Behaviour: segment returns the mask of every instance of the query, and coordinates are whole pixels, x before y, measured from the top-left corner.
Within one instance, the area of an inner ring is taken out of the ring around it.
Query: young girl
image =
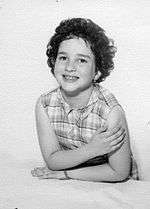
[[[44,160],[47,166],[43,168],[36,168],[32,171],[32,175],[41,178],[72,179],[105,182],[120,182],[132,178],[138,179],[136,165],[131,153],[128,130],[124,112],[115,97],[110,92],[99,85],[110,73],[114,66],[113,59],[116,50],[112,41],[105,34],[104,30],[89,19],[77,18],[73,18],[62,21],[55,31],[47,46],[48,64],[59,85],[58,88],[40,97],[37,102],[35,111],[38,137],[41,150]]]

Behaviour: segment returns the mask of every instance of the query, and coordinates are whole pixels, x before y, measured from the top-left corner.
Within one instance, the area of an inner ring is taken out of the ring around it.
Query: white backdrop
[[[55,28],[62,19],[70,17],[83,17],[90,18],[106,30],[107,34],[114,39],[118,50],[115,60],[115,69],[111,76],[102,84],[114,93],[124,108],[126,112],[127,117],[131,134],[131,143],[133,147],[133,151],[138,161],[141,173],[141,177],[146,180],[150,179],[150,110],[150,71],[149,67],[150,41],[150,14],[149,16],[150,1],[146,0],[135,0],[127,1],[119,0],[115,1],[111,0],[105,0],[101,1],[97,0],[56,0],[10,0],[0,0],[0,54],[0,119],[0,151],[5,156],[9,155],[19,160],[25,160],[27,163],[31,161],[36,163],[42,161],[41,155],[38,144],[35,127],[34,110],[35,103],[40,94],[53,88],[57,85],[47,65],[47,59],[45,53],[46,49],[46,45]]]

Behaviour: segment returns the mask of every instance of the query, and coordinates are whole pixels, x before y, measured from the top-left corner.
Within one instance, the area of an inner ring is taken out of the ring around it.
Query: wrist
[[[70,176],[69,176],[67,171],[65,170],[61,171],[58,172],[61,172],[61,177],[58,179],[63,180],[70,180],[71,179]]]
[[[65,179],[67,180],[71,179],[70,176],[69,176],[67,171],[65,169],[64,171]]]

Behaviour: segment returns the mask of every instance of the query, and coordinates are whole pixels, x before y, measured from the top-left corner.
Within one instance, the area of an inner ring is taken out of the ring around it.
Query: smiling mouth
[[[65,80],[70,81],[75,81],[79,79],[79,77],[77,76],[63,75],[63,78],[65,78]]]

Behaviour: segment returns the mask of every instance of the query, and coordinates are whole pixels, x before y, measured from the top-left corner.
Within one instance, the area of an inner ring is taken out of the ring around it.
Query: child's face
[[[77,95],[81,92],[86,90],[92,87],[92,80],[94,79],[95,75],[95,58],[90,48],[89,44],[85,42],[82,38],[75,38],[67,40],[66,40],[62,42],[60,44],[55,64],[54,73],[55,76],[59,84],[63,91],[67,94]]]

